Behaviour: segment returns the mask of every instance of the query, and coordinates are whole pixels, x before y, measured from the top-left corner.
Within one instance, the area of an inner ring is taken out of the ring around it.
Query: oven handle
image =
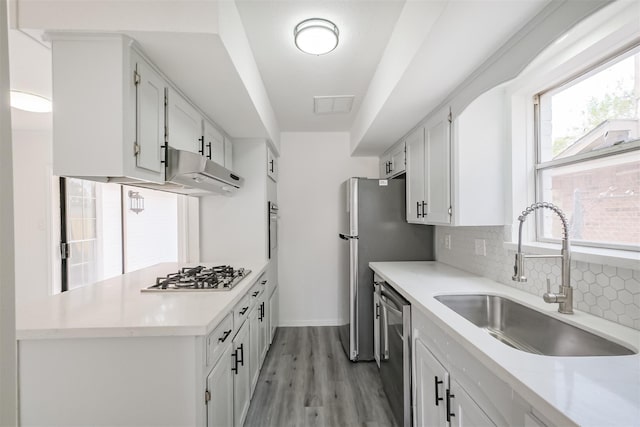
[[[380,299],[380,301],[387,309],[401,317],[402,317],[403,313],[395,307],[389,304],[387,300]],[[384,297],[384,293],[383,291],[383,295]],[[388,300],[391,301],[393,300]]]
[[[379,300],[393,312],[402,317],[402,304],[398,301],[397,301],[396,297],[382,290],[381,292],[381,296],[386,298],[386,300],[382,299]],[[392,302],[392,305],[388,304]]]

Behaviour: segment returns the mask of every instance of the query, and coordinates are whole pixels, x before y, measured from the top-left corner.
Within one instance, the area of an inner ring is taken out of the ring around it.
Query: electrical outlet
[[[445,234],[444,241],[444,247],[449,250],[451,250],[451,235],[449,234]]]
[[[483,239],[475,239],[475,254],[481,256],[486,256],[486,241]]]

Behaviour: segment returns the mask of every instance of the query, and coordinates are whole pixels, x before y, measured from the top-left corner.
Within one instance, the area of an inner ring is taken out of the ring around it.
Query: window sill
[[[609,249],[584,247],[580,246],[571,246],[571,257],[572,261],[576,261],[606,265],[619,268],[636,269],[640,269],[640,253],[638,252]],[[527,253],[544,255],[553,254],[558,254],[560,250],[560,245],[556,244],[535,242],[522,243],[523,251]],[[508,250],[517,251],[517,242],[504,242],[503,247]]]

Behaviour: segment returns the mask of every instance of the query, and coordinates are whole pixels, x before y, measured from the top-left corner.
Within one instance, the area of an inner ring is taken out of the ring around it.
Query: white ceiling
[[[93,19],[91,31],[121,31],[136,39],[154,63],[190,98],[232,137],[269,137],[270,127],[264,120],[265,103],[274,111],[279,131],[350,131],[355,155],[379,155],[411,129],[457,87],[485,60],[541,10],[550,0],[290,0],[239,0],[219,3],[219,21],[208,27],[194,23],[193,32],[183,19],[176,28],[166,29],[166,15],[180,3],[164,0],[146,0],[163,19],[147,19],[138,26],[131,18],[126,24],[115,18]],[[25,34],[11,30],[11,87],[51,96],[51,57],[48,49]],[[311,17],[321,17],[334,21],[340,29],[340,44],[334,52],[318,57],[299,52],[293,42],[293,29],[298,22]],[[25,29],[75,29],[72,15],[77,11],[72,2],[48,0],[47,5],[55,4],[65,18],[61,24],[56,14],[49,19],[37,8],[23,9],[19,20]],[[347,114],[313,114],[313,96],[334,96],[355,95],[352,111]],[[14,127],[50,128],[51,118],[30,113],[15,113]],[[94,0],[106,8],[120,8],[123,14],[133,5],[140,6],[142,0]],[[229,4],[237,8],[238,20],[231,22],[221,11],[229,12]],[[187,2],[191,14],[197,14],[200,2]],[[77,18],[77,28],[86,30],[86,16]],[[218,31],[226,25],[237,31],[233,36]],[[413,13],[416,4],[429,5],[420,13]],[[210,13],[211,2],[202,2],[203,12]],[[237,54],[244,37],[246,50]],[[246,72],[247,63],[256,69]],[[405,62],[394,68],[399,58]],[[373,98],[376,105],[366,104]],[[259,95],[263,89],[268,98]]]
[[[240,0],[236,3],[259,70],[282,131],[348,131],[358,110],[403,6],[405,0],[361,1]],[[331,53],[320,56],[305,54],[296,48],[293,38],[293,28],[302,20],[315,17],[325,18],[335,23],[340,31],[339,46]],[[351,113],[343,114],[318,115],[313,113],[313,96],[356,95]]]

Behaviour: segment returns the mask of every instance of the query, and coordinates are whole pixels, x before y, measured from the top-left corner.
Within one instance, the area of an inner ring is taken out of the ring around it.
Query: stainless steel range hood
[[[204,196],[213,194],[232,195],[243,185],[244,179],[217,163],[199,154],[168,147],[167,160],[166,183],[158,184],[124,178],[109,178],[107,182],[115,182],[128,185],[194,196]]]

